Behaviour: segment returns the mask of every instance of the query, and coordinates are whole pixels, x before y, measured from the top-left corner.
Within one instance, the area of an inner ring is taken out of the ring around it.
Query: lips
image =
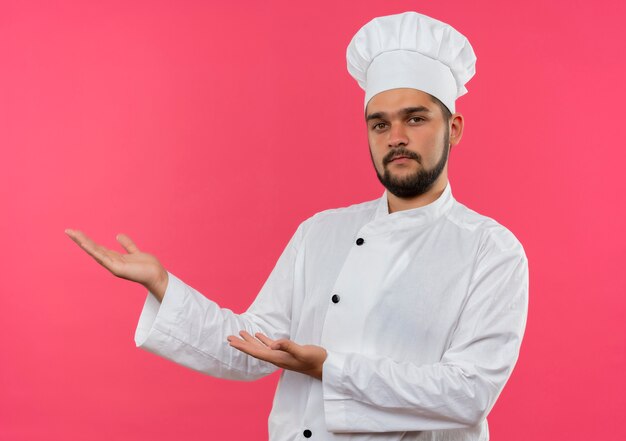
[[[394,161],[402,159],[407,159],[414,160],[419,163],[421,163],[421,158],[418,154],[402,149],[404,150],[399,150],[387,153],[389,154],[383,160],[383,165],[386,165]]]
[[[388,162],[392,162],[399,159],[413,159],[406,156],[398,156],[391,158],[392,159]]]

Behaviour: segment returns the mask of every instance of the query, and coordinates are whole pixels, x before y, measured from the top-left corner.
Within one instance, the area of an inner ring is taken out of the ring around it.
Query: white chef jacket
[[[310,439],[317,440],[488,440],[486,417],[508,378],[517,359],[526,321],[528,288],[527,258],[519,241],[505,227],[455,201],[449,183],[436,201],[419,208],[389,214],[386,192],[380,199],[347,207],[320,212],[300,224],[254,302],[246,312],[238,315],[216,304],[171,274],[162,304],[149,293],[141,314],[135,336],[137,346],[214,377],[253,381],[278,369],[230,347],[225,338],[244,329],[253,334],[260,331],[273,339],[288,338],[300,344],[322,345],[328,352],[321,381],[289,370],[282,371],[268,422],[271,441]]]

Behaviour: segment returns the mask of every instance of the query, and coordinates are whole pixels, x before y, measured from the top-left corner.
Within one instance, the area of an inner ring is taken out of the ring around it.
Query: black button
[[[364,239],[363,238],[359,238],[356,240],[356,244],[359,246],[360,246],[364,243]]]
[[[336,294],[334,294],[331,299],[334,304],[339,303],[340,299],[340,296]]]
[[[312,432],[311,431],[307,429],[308,430],[304,430],[303,435],[306,438],[310,438],[312,436]]]

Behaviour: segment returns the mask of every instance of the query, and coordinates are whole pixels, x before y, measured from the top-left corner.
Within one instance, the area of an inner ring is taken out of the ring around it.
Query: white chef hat
[[[423,91],[434,96],[444,103],[453,114],[455,110],[455,100],[468,92],[464,86],[475,73],[476,56],[468,40],[463,35],[447,24],[416,12],[405,13],[375,18],[362,27],[353,37],[347,49],[347,57],[348,71],[365,91],[365,107],[373,96],[386,90],[398,88],[411,88]]]

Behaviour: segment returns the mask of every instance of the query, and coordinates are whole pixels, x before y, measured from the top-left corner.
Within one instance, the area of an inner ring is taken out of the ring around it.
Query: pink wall
[[[531,268],[531,303],[527,331],[519,364],[490,417],[493,440],[625,439],[626,306],[623,174],[625,154],[622,145],[625,61],[624,2],[464,1],[333,1],[299,2],[284,0],[235,2],[96,1],[4,1],[0,3],[0,225],[2,236],[0,307],[0,440],[264,439],[276,376],[254,383],[234,383],[203,376],[135,348],[132,335],[146,294],[142,287],[114,278],[83,254],[62,232],[67,227],[82,229],[111,248],[119,231],[129,234],[140,247],[157,255],[170,271],[223,305],[241,312],[254,297],[298,223],[316,211],[379,197],[382,191],[370,164],[362,118],[362,93],[345,70],[345,48],[354,32],[371,17],[415,9],[451,24],[468,36],[478,55],[477,73],[457,107],[467,120],[464,140],[451,156],[451,181],[456,199],[509,227],[525,245]]]

